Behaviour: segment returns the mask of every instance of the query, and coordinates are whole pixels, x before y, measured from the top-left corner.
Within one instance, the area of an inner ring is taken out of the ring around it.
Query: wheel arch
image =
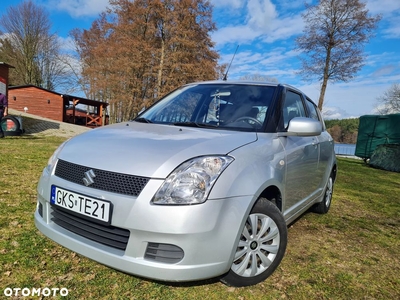
[[[267,187],[266,187],[257,198],[256,202],[257,202],[259,198],[265,198],[275,204],[282,213],[282,194],[279,188],[275,185],[271,185]]]
[[[335,163],[332,167],[331,173],[332,175],[333,181],[336,182],[337,172],[337,164]]]

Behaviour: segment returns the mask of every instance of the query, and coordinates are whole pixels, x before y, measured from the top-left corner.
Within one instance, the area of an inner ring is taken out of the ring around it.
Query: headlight
[[[61,151],[67,142],[69,140],[67,140],[60,145],[49,159],[46,168],[47,172],[49,172],[51,174],[56,163],[58,158],[58,155]]]
[[[205,202],[212,187],[219,176],[229,164],[233,161],[233,157],[223,156],[208,156],[202,157],[194,158],[184,163],[174,170],[158,190],[152,201],[155,204],[186,205],[197,204]]]

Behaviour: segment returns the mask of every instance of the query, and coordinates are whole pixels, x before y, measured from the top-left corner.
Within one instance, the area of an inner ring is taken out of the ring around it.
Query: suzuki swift
[[[211,81],[185,85],[172,92],[130,121],[95,129],[77,136],[63,143],[51,157],[39,180],[35,224],[44,235],[67,248],[110,267],[138,276],[163,281],[189,281],[218,278],[227,285],[239,287],[253,285],[263,281],[278,267],[284,255],[287,243],[287,226],[308,210],[325,214],[330,208],[337,167],[334,150],[334,143],[315,104],[299,90],[289,85],[252,82]]]

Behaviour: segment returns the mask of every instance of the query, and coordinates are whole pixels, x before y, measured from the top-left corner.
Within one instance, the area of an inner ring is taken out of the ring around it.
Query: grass
[[[234,288],[225,286],[214,279],[198,282],[176,284],[157,282],[128,275],[106,267],[61,247],[38,232],[34,225],[33,215],[36,205],[36,186],[42,170],[51,154],[65,138],[23,136],[0,139],[0,297],[4,297],[5,288],[67,288],[70,294],[62,299],[238,299],[400,299],[400,202],[400,174],[370,168],[361,161],[352,159],[339,159],[339,171],[331,210],[327,215],[306,214],[290,226],[287,251],[281,265],[270,278],[258,285],[245,288]]]

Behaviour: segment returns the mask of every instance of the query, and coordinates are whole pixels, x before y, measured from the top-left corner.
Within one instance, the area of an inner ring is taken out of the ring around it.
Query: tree
[[[328,131],[331,135],[335,142],[344,143],[355,144],[357,141],[359,122],[359,118],[353,118],[349,119],[336,119],[326,120],[325,123]]]
[[[321,0],[318,5],[310,5],[306,4],[306,11],[302,16],[305,23],[305,28],[302,35],[296,39],[297,48],[304,53],[306,57],[301,57],[302,63],[302,69],[299,73],[306,79],[317,78],[321,83],[321,89],[318,103],[318,107],[322,110],[326,88],[329,81],[333,82],[348,81],[361,69],[364,63],[365,57],[363,53],[363,47],[373,35],[376,26],[381,17],[379,16],[369,16],[365,4],[357,0]]]
[[[213,49],[214,45],[209,34],[215,29],[215,25],[212,21],[212,7],[208,1],[202,0],[137,0],[133,1],[123,0],[111,0],[109,9],[93,22],[92,27],[88,30],[75,30],[71,33],[76,43],[82,67],[82,80],[91,98],[104,101],[110,103],[109,108],[110,122],[124,121],[133,118],[144,106],[148,106],[173,89],[185,83],[193,81],[216,79],[220,71],[217,66],[218,53]]]
[[[63,79],[67,74],[64,66],[59,61],[60,49],[56,35],[50,33],[51,25],[48,15],[43,8],[37,6],[31,1],[24,1],[17,5],[8,7],[6,12],[0,20],[0,25],[3,29],[2,33],[5,37],[0,42],[0,56],[2,60],[14,66],[10,73],[10,82],[15,85],[26,84],[31,84],[53,90]]]
[[[388,90],[384,92],[384,94],[377,99],[378,105],[376,108],[379,114],[385,114],[400,113],[400,84],[394,83]]]

